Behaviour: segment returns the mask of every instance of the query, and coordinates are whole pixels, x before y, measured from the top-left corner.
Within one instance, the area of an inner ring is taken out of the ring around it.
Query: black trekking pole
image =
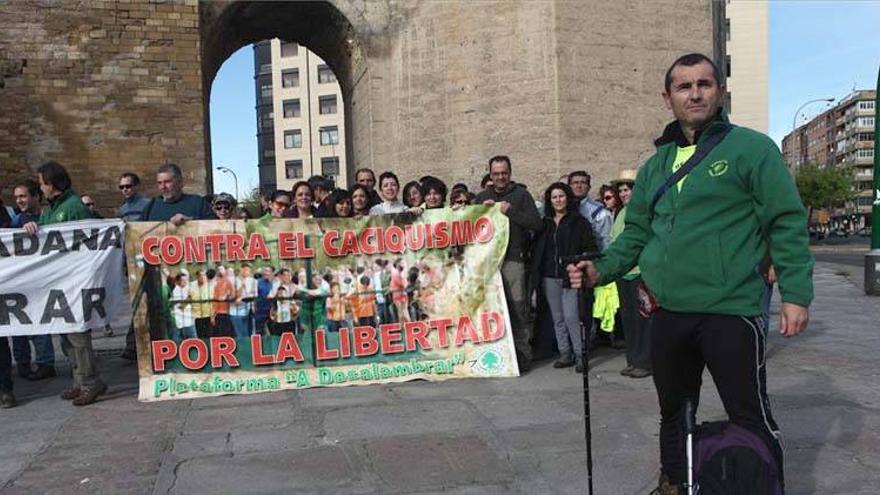
[[[593,495],[593,466],[592,455],[591,412],[589,386],[588,364],[589,354],[588,348],[590,329],[584,323],[585,318],[591,318],[590,308],[593,304],[586,304],[585,292],[583,288],[577,290],[578,309],[580,325],[582,375],[583,379],[584,413],[587,472],[588,494]],[[598,259],[601,255],[597,253],[587,253],[579,255],[562,258],[563,265],[576,264],[581,261]]]

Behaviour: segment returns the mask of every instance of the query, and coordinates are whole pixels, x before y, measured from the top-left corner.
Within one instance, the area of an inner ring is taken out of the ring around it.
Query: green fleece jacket
[[[81,198],[76,193],[69,189],[54,199],[49,201],[48,205],[42,212],[38,221],[38,225],[45,225],[77,220],[90,219],[94,217],[90,209],[83,204]]]
[[[762,313],[760,300],[765,283],[758,267],[768,252],[775,266],[783,301],[808,306],[813,298],[812,272],[814,261],[809,250],[806,213],[792,179],[775,144],[766,135],[737,126],[690,172],[681,189],[672,186],[659,201],[653,211],[649,211],[653,195],[671,173],[678,146],[688,146],[677,122],[672,122],[656,142],[657,150],[639,171],[627,210],[624,230],[596,264],[602,285],[620,277],[638,264],[644,281],[663,308],[677,312],[755,316]],[[726,117],[720,115],[697,139],[698,150],[703,138],[727,125]]]

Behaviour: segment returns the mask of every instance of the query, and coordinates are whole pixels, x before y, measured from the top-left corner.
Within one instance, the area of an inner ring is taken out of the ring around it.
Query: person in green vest
[[[89,208],[83,204],[81,198],[73,191],[70,176],[63,166],[53,161],[49,161],[37,169],[37,178],[44,196],[48,201],[48,206],[44,208],[37,222],[29,222],[22,227],[31,234],[36,234],[40,226],[93,218],[93,214]],[[106,392],[107,387],[98,374],[90,329],[83,332],[61,335],[62,346],[71,360],[73,371],[73,386],[62,393],[62,399],[71,400],[74,405],[81,406],[94,403],[100,395]]]
[[[650,333],[650,320],[640,314],[638,306],[638,286],[641,281],[641,276],[638,265],[616,281],[620,302],[620,314],[626,345],[626,360],[627,366],[621,371],[621,375],[633,378],[643,378],[651,376]],[[621,208],[614,220],[611,232],[611,243],[624,231],[626,208],[630,198],[637,171],[629,169],[621,171],[620,178],[611,181],[611,185],[621,202]]]
[[[651,354],[653,374],[661,411],[660,442],[661,476],[656,493],[667,495],[680,493],[687,478],[682,446],[685,401],[698,404],[703,370],[708,367],[730,421],[765,438],[775,457],[779,480],[783,482],[781,434],[770,411],[764,363],[767,333],[762,314],[761,298],[766,285],[760,267],[769,253],[777,274],[781,298],[779,331],[785,338],[797,335],[806,328],[813,294],[812,274],[814,261],[809,250],[806,213],[793,180],[774,141],[763,133],[730,124],[722,105],[726,93],[718,67],[704,54],[692,53],[678,58],[665,73],[663,99],[675,118],[655,142],[656,152],[639,170],[627,209],[624,230],[598,261],[568,266],[573,286],[603,284],[619,279],[638,264],[647,293],[653,294],[651,330]],[[674,173],[683,168],[686,172],[672,180]],[[691,156],[698,160],[688,165]]]

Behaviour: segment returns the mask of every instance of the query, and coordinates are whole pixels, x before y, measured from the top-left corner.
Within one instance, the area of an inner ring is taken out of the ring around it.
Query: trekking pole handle
[[[566,266],[570,264],[576,264],[582,261],[592,261],[598,259],[603,255],[599,252],[585,252],[578,254],[569,256],[565,256],[561,257],[561,261],[562,265]]]

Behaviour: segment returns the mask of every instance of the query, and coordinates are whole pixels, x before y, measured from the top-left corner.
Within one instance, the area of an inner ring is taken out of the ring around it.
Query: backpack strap
[[[731,124],[726,124],[717,132],[707,136],[697,147],[694,154],[674,173],[658,188],[654,195],[650,206],[649,211],[653,212],[656,205],[662,197],[671,187],[677,183],[702,161],[727,135],[735,126]]]

